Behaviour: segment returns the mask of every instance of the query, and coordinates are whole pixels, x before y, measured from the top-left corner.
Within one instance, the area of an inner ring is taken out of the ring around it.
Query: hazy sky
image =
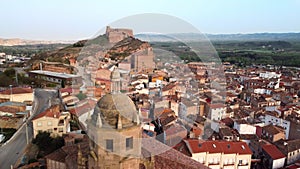
[[[0,38],[17,38],[30,39],[53,40],[76,40],[86,38],[92,36],[106,25],[124,17],[136,14],[147,13],[158,13],[171,15],[182,19],[193,25],[202,32],[215,34],[224,33],[245,33],[268,32],[300,32],[300,0],[109,0],[105,1],[97,0],[0,0]]]

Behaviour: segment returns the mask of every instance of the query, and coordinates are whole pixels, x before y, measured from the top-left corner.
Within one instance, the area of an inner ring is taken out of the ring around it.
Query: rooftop
[[[8,89],[0,92],[0,94],[6,95],[15,94],[22,94],[29,93],[33,93],[33,92],[32,88],[24,88],[17,87],[9,89]]]
[[[270,125],[265,126],[264,125],[263,130],[268,133],[273,135],[276,134],[283,132],[285,131],[279,127],[275,126],[274,127],[271,123]]]
[[[214,140],[206,141],[194,139],[190,139],[185,141],[191,152],[192,153],[200,153],[204,152],[215,153],[223,153],[221,152],[228,154],[232,153],[247,154],[252,154],[252,152],[248,146],[245,142],[238,142],[224,141],[220,141]]]
[[[63,73],[54,72],[41,70],[34,70],[29,72],[32,73],[43,75],[56,77],[61,78],[66,78],[64,79],[69,78],[77,78],[81,76],[78,75]]]
[[[59,118],[60,114],[61,114],[59,110],[59,105],[55,105],[49,108],[43,112],[34,117],[33,120],[40,119],[38,118],[46,117]]]
[[[270,155],[273,160],[279,159],[281,158],[285,158],[285,155],[279,150],[278,149],[275,145],[269,144],[265,145],[262,146],[264,147],[262,147],[265,152]]]

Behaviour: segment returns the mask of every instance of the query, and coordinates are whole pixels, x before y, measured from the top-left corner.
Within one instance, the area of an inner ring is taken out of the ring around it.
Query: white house
[[[237,130],[239,133],[240,134],[256,134],[256,127],[250,124],[248,124],[246,120],[237,120],[234,122],[234,126],[233,128]]]
[[[267,157],[264,160],[268,165],[270,169],[276,169],[284,167],[286,157],[285,156],[275,145],[269,144],[267,144],[262,147],[262,150],[263,154]]]
[[[211,120],[219,121],[220,120],[223,118],[225,118],[226,114],[226,108],[224,104],[217,103],[215,104],[208,104],[207,109],[208,118]]]
[[[265,115],[265,120],[264,118],[265,125],[273,124],[274,125],[279,126],[283,128],[285,132],[285,138],[287,139],[289,138],[290,126],[290,121],[285,120],[281,118],[270,115],[266,114],[268,115]]]
[[[281,74],[280,73],[272,72],[263,72],[259,74],[259,77],[268,79],[273,78],[280,78],[281,76]]]

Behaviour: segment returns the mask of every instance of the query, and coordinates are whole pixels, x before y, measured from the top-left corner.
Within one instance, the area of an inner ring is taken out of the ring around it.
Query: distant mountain
[[[155,41],[159,42],[176,41],[180,40],[181,41],[199,41],[206,40],[206,36],[209,40],[216,41],[280,41],[278,40],[283,41],[283,40],[290,41],[300,41],[300,33],[265,33],[243,34],[207,34],[187,33],[178,33],[174,34],[136,34],[135,37],[139,39],[152,42]]]
[[[30,45],[47,44],[55,44],[59,43],[64,44],[70,44],[75,42],[73,41],[51,41],[35,40],[28,40],[16,38],[12,39],[6,39],[0,38],[0,46],[8,46],[25,45]]]

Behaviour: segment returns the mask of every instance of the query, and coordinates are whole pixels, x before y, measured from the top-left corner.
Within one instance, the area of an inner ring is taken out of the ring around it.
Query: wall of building
[[[256,134],[256,127],[252,125],[248,124],[239,124],[235,122],[234,125],[234,129],[239,130],[237,131],[241,134]]]
[[[206,161],[205,165],[208,166],[212,164],[220,164],[222,156],[221,155],[223,154],[219,153],[207,153],[206,157]]]
[[[34,138],[40,132],[46,131],[51,133],[52,136],[58,135],[61,136],[66,133],[69,132],[70,128],[69,124],[69,120],[67,119],[65,120],[63,125],[59,125],[59,121],[65,117],[67,116],[61,116],[60,118],[44,117],[39,118],[32,121],[33,122],[34,134]],[[56,131],[55,129],[56,127]]]
[[[225,116],[226,112],[226,108],[219,108],[215,109],[210,109],[209,114],[208,112],[208,117],[210,120],[214,120],[218,121],[220,120]]]
[[[140,126],[134,126],[134,127],[117,130],[108,128],[99,128],[88,124],[88,132],[91,139],[91,147],[97,156],[99,161],[94,161],[94,166],[90,167],[98,167],[103,168],[107,167],[114,168],[121,168],[128,167],[130,162],[127,160],[131,160],[131,167],[138,168],[139,164],[139,160],[135,158],[141,154],[141,140],[138,138],[141,138],[141,130]],[[113,140],[113,152],[106,151],[106,140],[109,139]],[[126,138],[133,137],[133,149],[126,149]],[[125,155],[129,157],[127,159],[123,159]],[[122,162],[120,164],[121,158]]]
[[[154,69],[155,68],[154,57],[153,49],[151,47],[147,47],[149,48],[142,49],[139,51],[131,55],[129,59],[130,59],[131,63],[131,69],[132,69],[138,72],[144,69],[150,68]]]
[[[292,164],[298,160],[300,160],[300,149],[298,149],[294,151],[289,153],[287,157],[287,162],[288,166],[290,164]]]
[[[47,169],[66,169],[66,167],[65,163],[60,162],[51,160],[49,159],[46,160],[47,165]]]
[[[272,169],[276,169],[281,168],[284,166],[285,162],[285,158],[281,158],[279,159],[273,160]]]
[[[236,163],[235,163],[238,168],[241,168],[250,169],[251,163],[251,154],[241,155],[242,154],[237,154],[236,159]],[[242,160],[242,165],[239,164],[240,160]]]
[[[266,115],[265,118],[265,125],[274,124],[272,125],[282,126],[280,127],[284,128],[285,132],[285,135],[286,139],[289,139],[290,127],[290,122],[281,118],[275,117],[270,115]]]
[[[3,100],[9,100],[15,102],[22,102],[26,101],[33,102],[34,97],[33,94],[34,93],[25,93],[21,94],[11,94],[13,95],[0,94],[0,99]]]

